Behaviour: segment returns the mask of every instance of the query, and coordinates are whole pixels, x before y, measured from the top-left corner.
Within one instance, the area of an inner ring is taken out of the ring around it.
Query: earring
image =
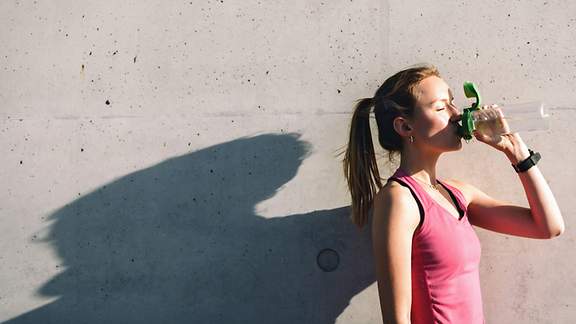
[[[414,142],[414,138],[411,134],[410,138],[410,142],[413,143]]]

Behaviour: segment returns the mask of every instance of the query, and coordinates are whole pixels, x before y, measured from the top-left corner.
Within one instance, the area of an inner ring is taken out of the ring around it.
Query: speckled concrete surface
[[[400,69],[419,62],[435,63],[462,103],[462,81],[476,81],[486,101],[498,103],[544,100],[552,109],[551,131],[522,135],[528,145],[543,154],[539,165],[561,206],[568,230],[561,237],[548,241],[523,239],[477,229],[483,248],[481,275],[486,323],[572,323],[576,317],[576,305],[571,217],[576,206],[571,194],[576,160],[572,121],[576,114],[572,88],[576,78],[576,5],[571,1],[539,2],[515,1],[311,1],[71,1],[45,2],[40,0],[0,2],[0,102],[0,180],[0,323],[381,323],[367,227],[358,232],[347,219],[349,199],[338,154],[346,143],[351,109],[356,99],[371,96],[385,78]],[[473,141],[458,152],[445,155],[439,165],[439,176],[467,180],[494,196],[528,206],[520,183],[504,156]],[[394,167],[386,164],[381,148],[381,176],[388,176]]]

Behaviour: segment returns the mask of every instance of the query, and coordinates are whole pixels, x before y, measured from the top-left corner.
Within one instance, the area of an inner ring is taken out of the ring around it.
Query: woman
[[[461,150],[462,143],[457,131],[461,115],[453,103],[453,94],[434,66],[415,66],[399,72],[387,79],[377,91],[374,97],[362,99],[355,108],[350,129],[350,137],[344,160],[344,170],[352,197],[352,221],[361,229],[368,221],[369,210],[372,210],[371,231],[380,303],[384,323],[428,324],[433,323],[482,324],[484,320],[478,270],[481,251],[480,243],[471,225],[506,234],[538,239],[550,239],[564,232],[564,224],[559,208],[547,183],[537,166],[527,160],[517,172],[526,194],[530,208],[513,205],[491,197],[472,185],[458,180],[441,180],[436,178],[436,166],[441,153]],[[489,137],[475,132],[475,138],[505,154],[514,167],[532,154],[518,133]],[[395,155],[400,154],[400,166],[383,186],[377,167],[370,131],[369,114],[373,106],[377,124],[379,144],[389,152],[390,163]]]

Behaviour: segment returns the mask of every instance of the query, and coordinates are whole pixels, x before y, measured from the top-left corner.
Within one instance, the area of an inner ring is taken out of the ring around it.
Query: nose
[[[450,105],[451,109],[452,116],[450,117],[450,121],[453,122],[459,122],[462,118],[462,114],[458,108],[454,105]]]

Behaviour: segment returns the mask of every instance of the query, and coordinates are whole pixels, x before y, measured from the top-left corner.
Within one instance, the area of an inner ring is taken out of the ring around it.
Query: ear
[[[393,122],[393,126],[396,132],[400,135],[404,137],[405,136],[410,136],[413,128],[410,121],[403,117],[396,117]]]

